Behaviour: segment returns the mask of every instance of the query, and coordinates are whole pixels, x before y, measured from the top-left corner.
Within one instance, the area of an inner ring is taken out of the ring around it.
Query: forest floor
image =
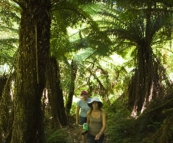
[[[67,128],[66,126],[66,130],[68,143],[82,143],[82,134],[81,134],[83,130],[82,127],[83,126],[79,126],[75,125],[75,119],[72,119],[69,124]],[[107,143],[106,138],[105,136],[105,139],[103,143]]]

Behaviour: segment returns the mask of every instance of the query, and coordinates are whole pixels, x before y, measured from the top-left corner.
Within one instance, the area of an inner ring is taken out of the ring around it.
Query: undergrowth
[[[50,134],[50,135],[47,139],[46,143],[67,143],[67,135],[64,130],[65,129],[59,129],[57,130]]]
[[[172,122],[173,118],[173,112],[172,104],[173,106],[173,101],[172,94],[164,99],[153,102],[148,106],[147,107],[146,111],[139,116],[139,117],[135,119],[135,118],[131,117],[131,113],[126,107],[123,103],[119,100],[108,106],[107,104],[105,107],[107,115],[107,127],[106,132],[108,143],[173,143],[173,126]]]
[[[136,126],[135,128],[133,125],[135,121],[135,119],[130,116],[130,112],[125,107],[122,103],[117,101],[110,106],[110,105],[106,107],[107,117],[107,126],[106,133],[107,139],[109,143],[133,143],[135,131]]]

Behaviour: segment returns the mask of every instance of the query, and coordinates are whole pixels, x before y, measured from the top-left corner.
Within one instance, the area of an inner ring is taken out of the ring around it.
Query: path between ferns
[[[66,126],[66,131],[68,136],[67,137],[68,143],[82,143],[82,134],[81,136],[82,131],[82,127],[80,126],[76,126],[75,123],[75,119],[73,119],[71,118],[69,122],[69,124],[67,128]],[[106,138],[105,136],[105,139],[103,143],[107,143]]]

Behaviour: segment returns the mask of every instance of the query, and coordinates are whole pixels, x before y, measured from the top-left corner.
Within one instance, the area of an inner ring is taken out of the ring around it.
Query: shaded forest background
[[[107,122],[106,137],[108,143],[173,143],[173,115],[172,62],[173,1],[169,0],[147,0],[143,1],[131,0],[102,1],[86,0],[73,1],[67,0],[0,0],[0,29],[1,33],[0,38],[0,68],[1,72],[0,85],[0,143],[70,143],[64,135],[64,129],[73,126],[74,120],[76,98],[80,98],[80,91],[87,90],[91,96],[98,96],[102,99],[107,116]]]

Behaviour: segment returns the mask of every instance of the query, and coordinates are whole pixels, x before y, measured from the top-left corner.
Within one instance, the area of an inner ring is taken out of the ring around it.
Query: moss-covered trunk
[[[5,75],[1,76],[0,77],[0,98],[1,100],[3,90],[7,80],[7,76]]]
[[[12,136],[11,143],[43,143],[43,134],[41,102],[42,93],[45,86],[45,72],[46,62],[48,58],[49,51],[50,29],[50,19],[49,15],[50,5],[50,0],[30,0],[26,1],[22,0],[19,3],[22,9],[21,15],[21,19],[19,37],[19,42],[18,59],[16,67],[17,76],[15,82],[14,105],[14,118]]]
[[[13,111],[11,91],[11,87],[12,77],[10,76],[9,75],[7,80],[7,76],[4,76],[0,78],[1,87],[0,88],[1,95],[0,100],[0,142],[3,143],[9,143],[11,139],[11,135],[13,119]]]
[[[70,89],[68,97],[66,104],[66,108],[65,106],[66,110],[66,113],[69,114],[70,114],[70,110],[72,106],[74,92],[75,86],[75,82],[77,70],[77,66],[76,68],[75,64],[73,60],[71,63],[71,76],[70,83],[71,81],[70,88]]]
[[[58,117],[62,126],[66,126],[67,124],[67,117],[66,116],[64,104],[63,93],[61,86],[60,70],[59,63],[57,63],[57,89],[58,103],[57,102],[58,106]]]

